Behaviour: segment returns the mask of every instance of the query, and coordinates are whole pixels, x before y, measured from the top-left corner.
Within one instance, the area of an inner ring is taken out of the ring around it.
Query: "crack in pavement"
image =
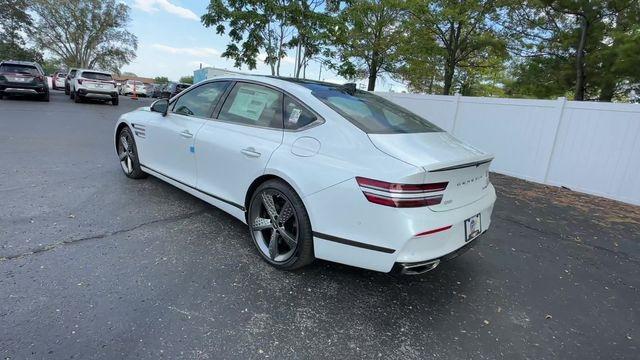
[[[39,247],[27,252],[12,255],[2,256],[0,254],[0,262],[10,260],[20,259],[27,256],[45,252],[55,249],[61,246],[74,244],[90,240],[101,239],[135,230],[148,225],[166,222],[172,222],[182,220],[194,216],[201,215],[207,213],[207,209],[203,209],[197,211],[179,215],[153,220],[139,224],[129,228],[112,231],[96,235],[73,239],[59,241],[57,242]]]
[[[511,217],[500,216],[496,214],[494,217],[498,219],[510,222],[518,225],[522,227],[545,235],[558,237],[560,240],[593,250],[600,250],[616,256],[621,256],[627,260],[636,263],[640,263],[640,259],[636,258],[629,254],[623,251],[616,251],[602,246],[583,243],[575,240],[569,236],[565,235],[561,233],[544,230],[530,225]]]

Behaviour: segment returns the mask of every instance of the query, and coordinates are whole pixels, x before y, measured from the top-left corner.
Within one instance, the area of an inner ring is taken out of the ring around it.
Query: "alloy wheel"
[[[290,259],[294,255],[298,245],[299,236],[298,225],[298,220],[291,202],[284,194],[277,190],[273,189],[266,189],[259,194],[252,203],[250,214],[250,224],[252,233],[258,247],[264,256],[275,262],[284,262]]]
[[[123,171],[128,175],[132,174],[134,170],[133,165],[133,160],[135,155],[133,148],[133,140],[130,134],[126,131],[122,131],[120,135],[118,147],[118,154]]]

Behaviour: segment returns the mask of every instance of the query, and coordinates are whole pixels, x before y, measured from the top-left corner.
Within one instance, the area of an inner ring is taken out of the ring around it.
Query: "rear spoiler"
[[[491,155],[490,157],[463,163],[453,164],[447,164],[443,167],[425,168],[428,172],[438,172],[447,171],[465,168],[472,167],[477,167],[484,164],[489,163],[495,158]],[[444,164],[433,164],[438,166],[442,166]]]

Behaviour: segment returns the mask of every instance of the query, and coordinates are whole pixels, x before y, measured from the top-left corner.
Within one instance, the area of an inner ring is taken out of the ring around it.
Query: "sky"
[[[205,13],[209,0],[125,0],[130,7],[131,22],[129,30],[138,37],[138,45],[137,58],[131,63],[122,68],[123,71],[131,72],[143,77],[165,76],[175,81],[184,76],[191,75],[200,65],[259,74],[270,74],[269,66],[258,60],[257,69],[251,71],[245,66],[240,69],[233,67],[233,61],[220,57],[230,39],[225,35],[217,35],[214,28],[205,28],[200,21],[200,16]],[[339,83],[348,82],[324,67],[320,75],[320,65],[314,61],[307,66],[306,78]],[[400,83],[383,78],[378,80],[375,91],[401,91],[406,88]],[[293,50],[290,57],[284,58],[281,67],[281,76],[292,76],[294,67]],[[359,83],[365,83],[362,79]]]

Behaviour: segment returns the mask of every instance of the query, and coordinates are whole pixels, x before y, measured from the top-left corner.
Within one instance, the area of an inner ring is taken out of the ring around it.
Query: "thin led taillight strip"
[[[386,206],[400,208],[408,208],[429,206],[441,204],[443,198],[442,194],[427,196],[423,194],[444,191],[449,183],[445,182],[422,184],[398,184],[360,177],[356,177],[356,180],[367,200],[373,203]]]
[[[413,236],[416,237],[420,237],[429,235],[444,231],[449,230],[452,226],[453,225],[449,225],[447,226],[419,233]]]
[[[396,193],[420,193],[444,191],[449,183],[447,182],[443,182],[423,184],[397,184],[371,179],[360,177],[356,177],[359,186],[375,190]]]
[[[408,208],[428,206],[436,205],[441,203],[443,196],[439,195],[424,197],[401,198],[397,197],[389,197],[364,191],[364,194],[368,201],[376,204],[399,208]]]

